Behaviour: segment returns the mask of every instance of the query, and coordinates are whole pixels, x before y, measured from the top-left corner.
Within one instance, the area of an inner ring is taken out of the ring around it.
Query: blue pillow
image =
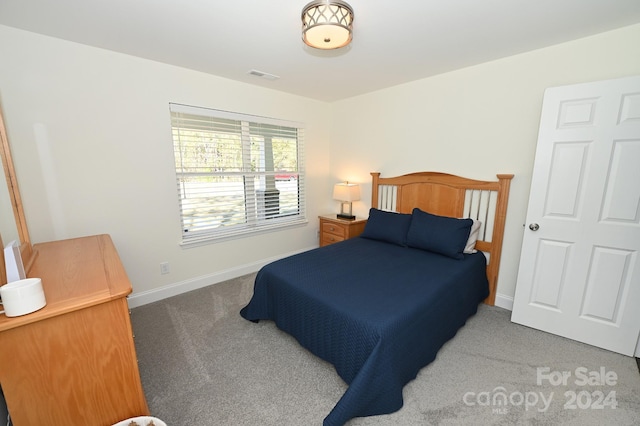
[[[425,250],[441,254],[456,259],[464,259],[463,253],[468,239],[473,221],[472,219],[460,219],[435,215],[425,212],[417,208],[413,209],[411,222],[407,237],[407,246]]]
[[[363,232],[360,236],[371,239],[378,240],[395,244],[402,246],[406,246],[407,232],[412,219],[412,214],[407,214],[384,211],[373,208],[369,210],[369,217]]]

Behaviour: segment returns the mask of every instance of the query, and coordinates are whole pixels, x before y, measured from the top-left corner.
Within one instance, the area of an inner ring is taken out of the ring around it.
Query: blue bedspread
[[[437,352],[477,310],[478,305],[488,294],[484,254],[465,255],[464,260],[455,260],[438,254],[363,238],[354,238],[349,240],[296,255],[271,263],[260,270],[256,278],[253,297],[248,305],[241,310],[241,315],[248,320],[272,319],[279,328],[295,337],[306,349],[334,365],[339,375],[350,386],[324,421],[324,425],[342,425],[353,417],[392,413],[403,406],[402,390],[405,384],[415,378],[420,369],[435,359]]]

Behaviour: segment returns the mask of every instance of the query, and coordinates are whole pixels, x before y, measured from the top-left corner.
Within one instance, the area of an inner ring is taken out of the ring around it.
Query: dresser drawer
[[[344,238],[347,232],[347,227],[341,224],[331,223],[327,222],[323,222],[322,227],[322,234],[331,234],[335,236]]]

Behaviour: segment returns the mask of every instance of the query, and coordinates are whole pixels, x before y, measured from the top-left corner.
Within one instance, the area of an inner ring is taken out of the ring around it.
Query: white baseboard
[[[508,310],[511,311],[513,310],[513,305],[514,301],[513,297],[504,295],[497,292],[495,302],[495,306],[497,306]]]
[[[151,303],[194,290],[248,274],[256,272],[262,267],[276,260],[306,251],[314,247],[266,259],[206,275],[163,286],[156,289],[140,292],[135,292],[128,297],[129,308],[133,308]]]
[[[637,358],[640,358],[640,338],[639,336],[638,342],[636,348],[635,355],[633,355]]]

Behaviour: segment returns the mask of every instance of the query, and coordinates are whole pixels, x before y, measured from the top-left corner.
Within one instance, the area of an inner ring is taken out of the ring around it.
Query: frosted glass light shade
[[[352,40],[353,18],[354,17],[352,7],[345,2],[337,0],[317,0],[309,3],[302,9],[302,37],[305,44],[315,48],[327,50],[340,48],[349,44]]]

